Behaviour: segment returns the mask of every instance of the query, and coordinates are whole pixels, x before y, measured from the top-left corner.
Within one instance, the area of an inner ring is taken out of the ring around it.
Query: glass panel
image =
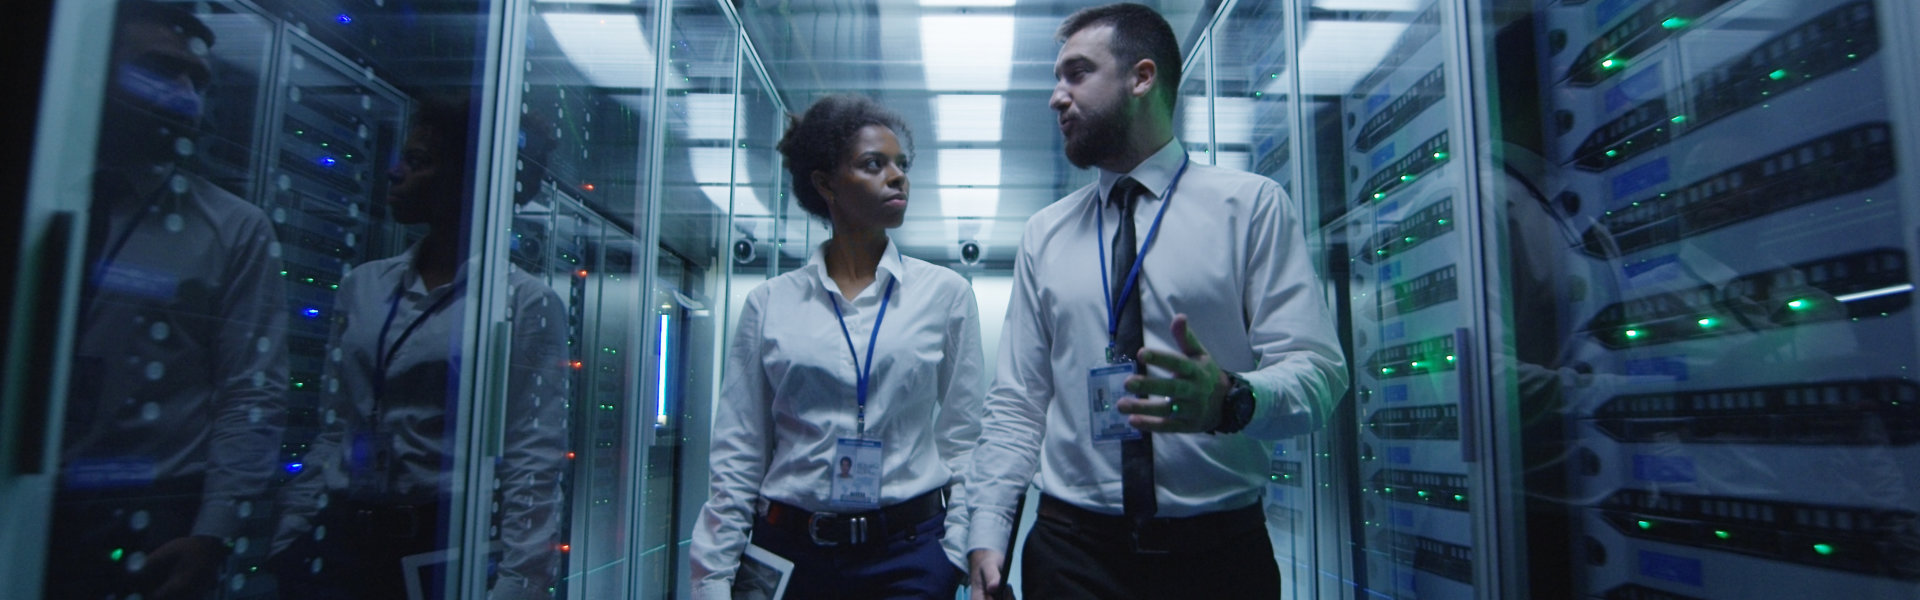
[[[1345,518],[1327,529],[1350,541],[1352,567],[1341,569],[1364,594],[1398,598],[1471,598],[1476,594],[1474,512],[1485,507],[1471,492],[1477,479],[1463,435],[1463,402],[1475,329],[1470,265],[1475,246],[1457,224],[1468,171],[1452,155],[1460,150],[1457,104],[1445,101],[1463,73],[1445,59],[1452,55],[1451,4],[1437,1],[1370,3],[1302,2],[1305,28],[1298,53],[1304,119],[1315,131],[1307,143],[1309,213],[1318,215],[1332,278],[1348,282],[1335,296],[1351,345],[1354,402],[1339,413],[1329,463],[1348,492],[1337,511]]]
[[[1279,182],[1290,194],[1293,189],[1292,138],[1291,122],[1293,78],[1290,45],[1292,21],[1287,18],[1285,2],[1239,2],[1215,26],[1213,121],[1216,159],[1221,166],[1257,173]],[[1314,536],[1317,510],[1314,483],[1319,479],[1309,436],[1276,442],[1271,460],[1266,501],[1267,521],[1281,575],[1282,599],[1310,598],[1315,578]]]
[[[707,431],[715,369],[715,324],[710,314],[695,315],[720,299],[733,238],[728,232],[729,213],[756,200],[735,182],[753,181],[735,152],[739,126],[739,34],[719,5],[709,2],[687,2],[674,4],[665,60],[668,65],[662,178],[659,198],[659,240],[652,295],[643,314],[655,345],[647,353],[647,404],[654,412],[654,430],[647,452],[647,472],[640,518],[645,554],[641,557],[643,589],[635,591],[642,598],[685,597],[688,580],[684,550],[707,488]]]
[[[1504,422],[1518,423],[1501,447],[1514,453],[1511,497],[1524,497],[1524,533],[1513,536],[1516,597],[1562,590],[1588,597],[1911,597],[1920,592],[1912,524],[1917,517],[1914,420],[1913,205],[1912,159],[1913,7],[1905,2],[1720,0],[1569,2],[1535,8],[1519,2],[1487,2],[1488,81],[1480,90],[1491,97],[1486,165],[1507,278],[1494,286],[1503,333],[1498,368]]]
[[[262,597],[437,597],[456,592],[454,563],[460,541],[464,454],[456,441],[470,429],[469,401],[478,391],[473,329],[490,310],[467,292],[497,286],[538,302],[559,300],[546,286],[515,279],[477,255],[470,228],[484,168],[475,165],[485,14],[450,9],[425,22],[381,3],[347,9],[315,3],[165,2],[120,2],[103,112],[72,390],[68,397],[45,586],[50,597],[160,597],[184,581],[187,596]],[[501,577],[552,568],[552,532],[536,517],[498,527],[508,539],[539,539],[537,556],[509,549]],[[506,463],[530,471],[553,472],[565,418],[546,418],[526,428],[527,453],[507,452]],[[562,348],[517,325],[510,334],[521,359]],[[552,497],[518,495],[507,494],[539,511]],[[521,481],[511,465],[500,472],[504,481]],[[509,397],[508,413],[527,404]]]
[[[1174,122],[1178,128],[1177,136],[1186,148],[1192,161],[1201,164],[1214,164],[1213,147],[1215,121],[1211,93],[1212,42],[1204,41],[1191,53],[1179,89],[1180,98],[1175,107]]]
[[[565,405],[568,427],[556,518],[560,534],[555,548],[564,562],[553,591],[557,598],[629,598],[631,559],[637,477],[651,474],[632,465],[656,416],[645,391],[651,387],[644,355],[647,327],[638,227],[646,222],[648,132],[652,123],[656,15],[646,6],[536,2],[527,32],[525,74],[514,167],[516,191],[529,196],[515,206],[510,251],[516,266],[559,292],[563,309],[536,316],[565,324],[565,355],[532,363],[515,355],[514,366],[563,365],[566,390]],[[503,492],[495,520],[512,523],[528,511]]]

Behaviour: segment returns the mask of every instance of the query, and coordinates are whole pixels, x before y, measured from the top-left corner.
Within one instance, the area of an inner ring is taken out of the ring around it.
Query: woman
[[[801,208],[831,223],[833,233],[804,267],[768,281],[750,293],[738,319],[713,430],[711,492],[692,540],[691,557],[695,598],[729,598],[745,547],[750,543],[793,562],[787,598],[952,598],[963,576],[965,529],[963,472],[980,430],[982,373],[977,307],[968,283],[952,271],[900,254],[886,232],[902,224],[907,203],[910,136],[900,118],[864,96],[838,95],[821,99],[795,122],[780,145]]]
[[[462,233],[471,200],[466,194],[469,105],[461,99],[435,99],[421,103],[390,177],[387,206],[396,223],[426,226],[427,235],[400,255],[355,266],[339,283],[323,406],[324,424],[305,461],[309,466],[289,487],[277,541],[283,598],[382,598],[433,597],[449,560],[446,531],[455,484],[453,430],[459,412],[483,408],[458,405],[454,375],[463,363],[455,352],[467,330],[466,309],[470,273]],[[493,519],[502,550],[490,589],[490,598],[547,598],[557,578],[560,519],[559,476],[564,471],[566,435],[566,312],[558,294],[528,274],[512,267],[504,274],[511,330],[502,455],[495,465],[498,492]]]

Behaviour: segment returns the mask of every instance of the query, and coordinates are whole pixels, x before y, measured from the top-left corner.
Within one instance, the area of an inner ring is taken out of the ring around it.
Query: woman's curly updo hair
[[[788,131],[776,148],[783,154],[783,165],[787,170],[799,205],[808,212],[823,219],[831,219],[826,201],[812,184],[812,173],[817,171],[830,173],[839,167],[859,131],[870,124],[889,128],[901,137],[908,152],[912,152],[912,136],[903,119],[867,96],[853,94],[834,94],[819,99],[800,117],[789,115]]]

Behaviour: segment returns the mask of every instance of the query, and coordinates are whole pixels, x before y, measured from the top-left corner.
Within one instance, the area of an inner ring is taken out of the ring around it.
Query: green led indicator
[[[1445,160],[1449,155],[1445,152],[1435,152],[1432,157],[1436,160]]]
[[[1416,492],[1419,497],[1425,498],[1429,496],[1429,492],[1424,490],[1421,490]]]
[[[1445,225],[1449,223],[1450,222],[1446,219],[1439,219],[1437,222],[1438,225]]]
[[[1605,152],[1605,155],[1610,158],[1618,156],[1618,151],[1610,149]]]
[[[1818,553],[1824,556],[1833,554],[1834,549],[1831,545],[1823,543],[1813,545],[1813,549]]]
[[[1787,308],[1794,310],[1804,310],[1810,307],[1811,303],[1803,299],[1795,299],[1787,303]]]
[[[1254,92],[1253,96],[1257,98],[1263,96],[1263,92],[1259,92],[1257,91],[1255,92]]]
[[[1641,529],[1645,530],[1649,530],[1653,527],[1653,523],[1649,521],[1645,520],[1640,520],[1636,523]]]
[[[1688,118],[1684,115],[1676,115],[1670,118],[1670,122],[1677,124],[1684,123]]]
[[[111,560],[118,562],[124,557],[125,551],[121,548],[115,548],[110,553]]]
[[[1386,487],[1382,488],[1382,493],[1389,493],[1389,495],[1393,491],[1391,487]]]
[[[336,284],[332,285],[330,285],[330,289],[337,290],[339,286]]]
[[[1725,540],[1731,538],[1730,532],[1723,530],[1715,530],[1714,535],[1719,539]]]
[[[1421,361],[1414,361],[1410,363],[1410,367],[1416,369],[1421,368],[1425,366]]]
[[[1278,73],[1274,73],[1270,75],[1271,80],[1272,79],[1276,79],[1280,76],[1279,75]]]
[[[1857,59],[1858,55],[1855,53],[1850,53],[1845,56],[1849,59]]]
[[[1701,328],[1712,328],[1718,324],[1717,320],[1710,318],[1700,318],[1697,322]]]
[[[1623,64],[1624,62],[1609,58],[1600,63],[1600,66],[1605,69],[1613,69]]]
[[[1464,495],[1460,494],[1454,494],[1453,499],[1457,502],[1464,502],[1466,499]]]
[[[1769,77],[1774,80],[1779,80],[1784,79],[1787,75],[1787,71],[1783,69],[1781,70],[1776,70],[1770,73]]]
[[[1690,24],[1690,20],[1685,18],[1676,16],[1665,20],[1660,24],[1667,29],[1677,29],[1685,27]]]
[[[288,275],[288,271],[284,270],[281,270],[283,271],[279,271],[280,275],[284,277]]]
[[[1637,339],[1641,334],[1640,330],[1634,329],[1629,329],[1624,332],[1625,337],[1629,339]]]
[[[1378,255],[1382,255],[1383,256],[1387,254],[1387,250],[1383,249],[1379,249],[1381,250],[1376,250],[1376,254]]]
[[[1401,182],[1409,182],[1415,179],[1415,176],[1410,174],[1405,174],[1400,177]]]
[[[1376,200],[1383,199],[1387,195],[1383,192],[1377,192],[1372,196]]]
[[[304,388],[304,382],[295,381],[293,385],[296,388]]]
[[[1455,362],[1456,359],[1454,355],[1448,355],[1444,358],[1449,362]]]
[[[1412,236],[1407,236],[1402,238],[1404,242],[1410,244],[1415,242],[1416,238]]]
[[[1390,374],[1394,373],[1394,369],[1390,367],[1382,367],[1381,371],[1383,375]]]

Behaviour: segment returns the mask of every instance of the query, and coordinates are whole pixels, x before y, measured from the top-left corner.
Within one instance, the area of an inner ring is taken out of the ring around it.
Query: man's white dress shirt
[[[968,548],[1006,551],[1016,505],[1037,470],[1040,491],[1095,513],[1122,514],[1121,444],[1090,439],[1087,370],[1106,364],[1108,311],[1102,279],[1100,244],[1112,242],[1121,211],[1104,198],[1122,175],[1134,177],[1149,190],[1135,211],[1137,238],[1143,246],[1162,203],[1169,203],[1154,245],[1146,249],[1139,285],[1146,348],[1179,352],[1170,330],[1175,314],[1187,314],[1190,327],[1221,368],[1246,378],[1258,399],[1252,422],[1240,434],[1157,434],[1153,437],[1158,517],[1180,517],[1243,507],[1260,499],[1273,441],[1309,432],[1320,424],[1347,386],[1344,361],[1321,282],[1308,259],[1302,211],[1271,179],[1221,167],[1192,163],[1169,197],[1168,187],[1187,155],[1175,139],[1127,174],[1100,171],[1098,180],[1036,213],[1028,222],[1015,263],[1015,281],[1001,340],[998,374],[986,397],[987,420],[969,479],[973,511]],[[1096,231],[1096,212],[1104,211],[1105,233]]]
[[[968,283],[953,271],[901,254],[890,240],[872,282],[849,301],[828,275],[822,249],[804,267],[768,281],[749,293],[726,357],[726,370],[714,422],[711,455],[711,492],[691,541],[691,559],[695,598],[726,598],[756,514],[770,499],[811,511],[850,512],[829,502],[838,439],[857,437],[856,369],[847,341],[848,336],[865,367],[869,340],[889,282],[897,281],[876,341],[866,413],[866,437],[885,442],[880,506],[887,506],[951,485],[944,544],[949,560],[960,568],[967,521],[965,477],[970,453],[979,438],[984,377],[977,304]],[[834,312],[836,302],[845,318],[846,334]]]

